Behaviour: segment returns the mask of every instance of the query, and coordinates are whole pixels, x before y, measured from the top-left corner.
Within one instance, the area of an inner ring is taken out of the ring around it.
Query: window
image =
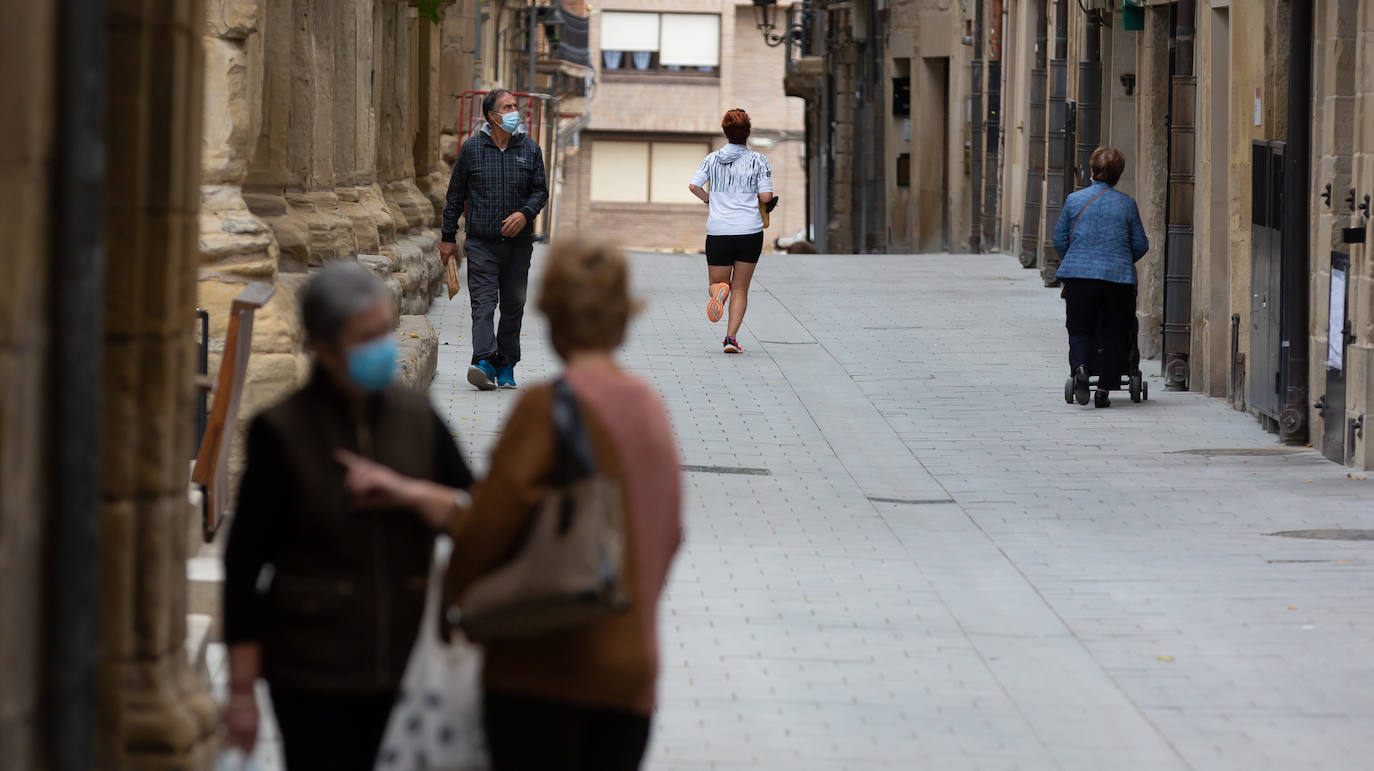
[[[654,203],[674,203],[699,204],[699,200],[688,190],[688,184],[704,158],[710,151],[709,145],[683,142],[655,142],[651,148],[650,185],[650,200]]]
[[[686,187],[703,159],[710,151],[710,145],[704,142],[597,140],[592,143],[591,182],[591,199],[596,202],[673,204],[696,204],[697,200]]]
[[[719,74],[720,18],[718,14],[655,13],[617,12],[607,11],[601,14],[601,34],[602,70],[608,73],[671,73],[693,75],[710,75]]]
[[[596,140],[593,149],[591,184],[591,197],[593,201],[622,202],[646,202],[648,190],[650,144],[645,142]]]

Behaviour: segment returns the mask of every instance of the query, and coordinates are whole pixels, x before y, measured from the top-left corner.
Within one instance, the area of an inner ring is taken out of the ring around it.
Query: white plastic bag
[[[220,754],[214,766],[214,771],[258,771],[260,767],[253,761],[252,757],[234,747]]]
[[[420,630],[401,684],[401,692],[390,716],[375,766],[378,771],[486,771],[490,768],[481,718],[481,651],[455,631],[451,644],[439,638],[438,616],[442,584],[452,546],[450,539],[441,536],[437,541]]]

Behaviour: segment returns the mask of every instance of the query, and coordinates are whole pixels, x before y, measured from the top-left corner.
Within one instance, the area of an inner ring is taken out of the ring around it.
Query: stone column
[[[1163,260],[1166,236],[1166,213],[1168,130],[1165,119],[1168,113],[1169,63],[1169,33],[1168,8],[1146,8],[1146,21],[1137,52],[1137,114],[1139,119],[1137,152],[1133,161],[1137,175],[1137,201],[1151,250],[1138,264],[1138,296],[1137,301],[1138,343],[1142,359],[1160,356],[1163,301]]]
[[[11,118],[0,125],[0,243],[5,243],[4,278],[0,282],[0,534],[0,603],[7,625],[0,637],[0,769],[42,768],[44,626],[45,561],[41,558],[47,541],[49,469],[47,462],[52,442],[48,425],[50,378],[47,365],[55,327],[48,307],[52,282],[49,200],[56,130],[56,70],[57,6],[49,3],[21,3],[6,8],[0,43],[7,50],[5,67],[0,69],[0,111]]]
[[[1362,469],[1374,468],[1374,260],[1370,256],[1371,244],[1352,248],[1351,282],[1349,288],[1351,306],[1348,310],[1356,340],[1347,348],[1347,418],[1361,417],[1363,421],[1363,438],[1358,438],[1352,450],[1353,464]],[[1355,148],[1351,183],[1357,190],[1357,203],[1374,188],[1374,9],[1367,3],[1360,3],[1353,43],[1356,75],[1354,116],[1357,124],[1353,137]],[[1349,226],[1365,224],[1365,217],[1349,215]]]
[[[275,232],[280,248],[279,267],[296,273],[331,259],[356,254],[357,241],[352,222],[342,212],[333,185],[333,160],[332,83],[334,74],[330,19],[338,4],[323,0],[267,0],[263,49],[266,74],[263,101],[263,127],[245,185],[245,199],[252,211],[265,219]]]
[[[379,121],[376,148],[377,178],[382,187],[384,199],[396,225],[396,241],[382,246],[381,253],[392,260],[394,275],[402,287],[401,313],[417,315],[424,314],[442,282],[442,270],[437,257],[438,234],[432,229],[436,223],[434,207],[415,184],[414,143],[414,111],[412,107],[411,74],[418,66],[412,60],[416,46],[411,46],[412,32],[421,21],[403,0],[376,0],[376,19],[375,62]]]
[[[388,74],[384,110],[390,119],[383,130],[384,153],[379,154],[380,168],[389,184],[385,188],[388,199],[405,220],[405,233],[414,234],[435,224],[433,207],[415,183],[416,171],[414,146],[418,117],[416,110],[419,99],[416,89],[419,67],[417,45],[419,19],[416,9],[408,6],[403,0],[384,0],[384,24],[387,31],[384,50],[391,66]]]
[[[466,129],[460,125],[462,92],[477,88],[478,74],[474,65],[477,41],[477,0],[459,0],[446,8],[440,32],[440,52],[439,105],[441,133],[452,136],[454,141],[454,157],[456,157],[456,144]],[[444,155],[447,161],[448,147],[446,142]]]
[[[210,313],[210,373],[217,372],[232,299],[250,281],[278,283],[284,288],[255,317],[253,348],[240,414],[245,422],[257,409],[303,381],[309,366],[301,350],[302,338],[293,290],[299,280],[290,274],[278,274],[279,247],[271,226],[250,211],[242,192],[256,141],[264,130],[264,0],[209,0],[203,41],[206,53],[205,100],[200,222],[200,278],[197,303]],[[238,468],[241,453],[235,451],[230,466]]]
[[[416,137],[413,151],[417,185],[434,209],[434,226],[440,225],[449,176],[440,155],[441,118],[440,114],[441,48],[441,27],[425,19],[419,19],[417,26],[417,68],[415,80]]]
[[[363,203],[367,184],[373,181],[361,166],[360,139],[370,129],[366,119],[370,111],[368,93],[371,89],[371,57],[363,58],[360,37],[359,3],[345,5],[337,10],[335,18],[334,51],[335,82],[333,103],[335,183],[343,214],[352,222],[359,252],[365,254],[377,254],[384,235],[394,232],[394,224],[388,215],[383,218]],[[370,40],[370,23],[365,25]],[[381,201],[379,191],[374,199]]]
[[[378,230],[379,242],[376,251],[380,251],[380,245],[394,243],[399,223],[387,202],[378,175],[379,128],[385,121],[382,115],[383,63],[378,54],[378,43],[382,40],[379,4],[385,4],[391,0],[355,0],[357,78],[356,83],[355,160],[358,179],[359,201],[372,219]]]
[[[296,0],[290,70],[292,109],[288,174],[285,197],[289,208],[308,224],[309,236],[306,264],[314,267],[332,259],[351,257],[358,252],[353,223],[341,210],[339,198],[334,189],[334,136],[333,111],[334,83],[333,16],[341,10],[336,0]]]
[[[186,651],[186,522],[194,515],[187,499],[188,463],[191,453],[193,344],[190,336],[196,292],[199,189],[201,173],[204,3],[200,0],[178,0],[111,9],[108,33],[105,239],[107,252],[101,470],[101,613],[100,769],[208,768],[219,714],[206,684],[192,673]]]

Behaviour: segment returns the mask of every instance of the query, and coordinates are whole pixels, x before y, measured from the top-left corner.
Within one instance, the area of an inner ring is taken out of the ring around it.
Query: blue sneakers
[[[468,382],[480,390],[487,391],[496,389],[497,372],[495,368],[485,359],[469,367],[467,374]]]
[[[504,365],[498,371],[496,377],[496,383],[498,387],[506,389],[514,389],[517,387],[513,372],[514,368],[513,365]]]

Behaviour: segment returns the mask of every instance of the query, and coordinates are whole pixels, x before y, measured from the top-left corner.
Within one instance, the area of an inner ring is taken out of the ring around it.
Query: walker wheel
[[[1143,397],[1142,390],[1143,381],[1140,375],[1132,375],[1129,380],[1129,394],[1132,402],[1136,403],[1140,403]]]
[[[1148,381],[1142,381],[1142,400],[1148,401],[1149,396]]]
[[[1069,377],[1066,381],[1064,389],[1064,395],[1066,403],[1072,405],[1074,401],[1074,391],[1075,381],[1073,377]]]

